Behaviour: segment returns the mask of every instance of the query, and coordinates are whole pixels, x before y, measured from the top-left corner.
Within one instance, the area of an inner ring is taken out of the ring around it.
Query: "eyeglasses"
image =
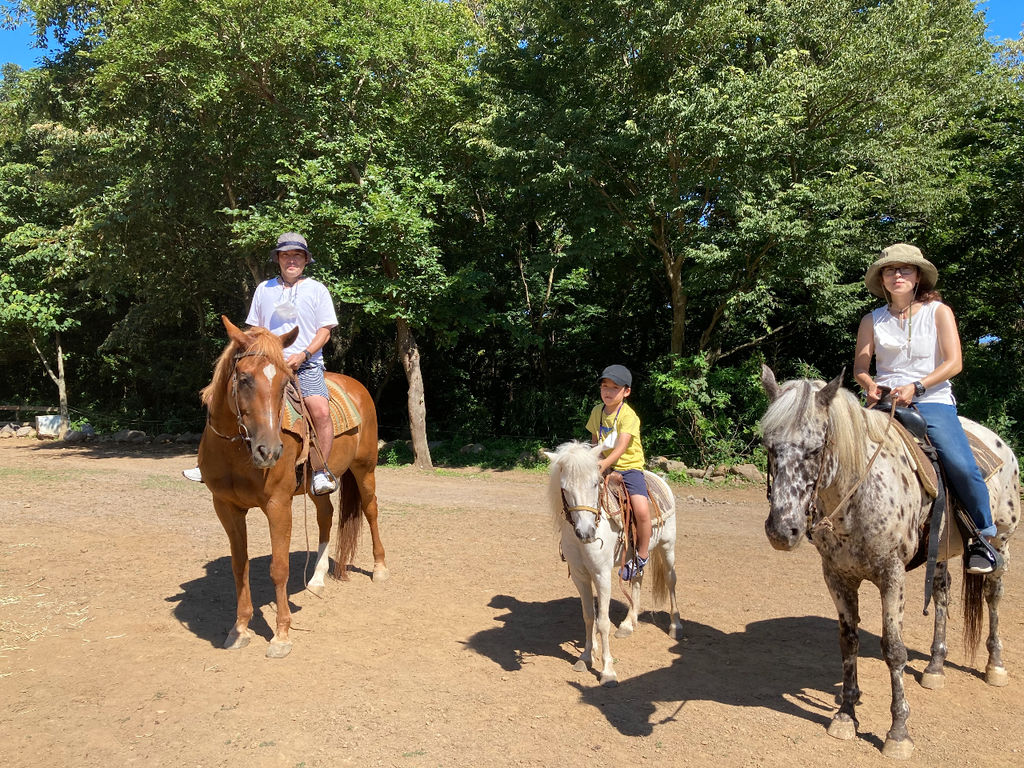
[[[884,277],[891,277],[898,273],[904,276],[914,275],[917,271],[917,266],[889,266],[882,269],[882,273]]]

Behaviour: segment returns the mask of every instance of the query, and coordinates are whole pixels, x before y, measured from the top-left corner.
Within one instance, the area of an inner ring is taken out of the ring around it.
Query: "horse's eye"
[[[248,389],[253,388],[254,380],[251,374],[244,373],[239,375],[238,379],[239,387]]]

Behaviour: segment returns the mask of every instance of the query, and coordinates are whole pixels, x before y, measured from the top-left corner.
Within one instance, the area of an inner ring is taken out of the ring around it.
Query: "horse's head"
[[[768,456],[768,486],[769,514],[765,522],[765,532],[772,546],[780,550],[793,550],[807,533],[824,467],[830,406],[840,387],[842,374],[826,384],[819,381],[797,380],[778,385],[770,368],[762,365],[762,383],[771,402],[761,422],[763,440]]]
[[[549,488],[553,513],[558,521],[563,521],[568,516],[577,538],[586,544],[596,540],[598,529],[601,477],[598,467],[602,447],[573,441],[560,445],[554,453],[544,452],[551,462],[551,477]]]
[[[222,320],[231,343],[220,360],[210,390],[219,388],[221,397],[204,398],[211,409],[211,422],[214,417],[213,410],[215,403],[231,411],[231,416],[237,423],[238,434],[248,441],[253,463],[259,469],[271,468],[282,454],[281,417],[285,386],[294,375],[283,359],[283,349],[293,343],[298,333],[298,327],[280,337],[260,327],[243,331],[222,315]]]

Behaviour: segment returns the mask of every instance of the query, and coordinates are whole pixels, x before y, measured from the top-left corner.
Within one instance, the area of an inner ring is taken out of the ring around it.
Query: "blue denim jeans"
[[[950,484],[982,535],[988,538],[995,536],[996,530],[992,520],[988,490],[972,453],[965,433],[958,419],[956,406],[938,403],[916,403],[917,407],[927,423],[928,436],[935,448],[947,478]]]

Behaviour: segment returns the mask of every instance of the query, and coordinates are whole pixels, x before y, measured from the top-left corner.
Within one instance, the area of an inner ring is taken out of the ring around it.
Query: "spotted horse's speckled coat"
[[[932,506],[894,430],[887,429],[888,414],[863,408],[852,393],[840,387],[841,376],[828,383],[801,379],[778,384],[771,370],[764,366],[761,379],[771,402],[760,424],[769,461],[769,515],[765,523],[766,536],[775,549],[792,550],[807,536],[820,552],[825,580],[838,612],[843,670],[842,702],[827,731],[836,738],[849,739],[856,735],[855,705],[861,696],[857,681],[858,625],[858,589],[863,580],[873,583],[880,591],[883,611],[882,652],[890,671],[892,694],[892,721],[882,752],[889,757],[908,758],[914,747],[906,726],[909,711],[902,679],[908,655],[902,637],[906,567],[919,548],[922,529]],[[963,418],[965,429],[981,439],[1003,460],[1003,467],[988,480],[992,512],[999,536],[993,543],[1008,563],[1008,542],[1020,518],[1019,465],[1011,449],[990,430]],[[980,636],[983,597],[989,608],[987,683],[1004,686],[1007,681],[998,633],[998,609],[1005,567],[986,576],[964,574],[965,632],[968,647],[973,648]],[[946,563],[937,563],[933,580],[935,618],[931,657],[921,680],[926,688],[942,687],[950,580]]]

